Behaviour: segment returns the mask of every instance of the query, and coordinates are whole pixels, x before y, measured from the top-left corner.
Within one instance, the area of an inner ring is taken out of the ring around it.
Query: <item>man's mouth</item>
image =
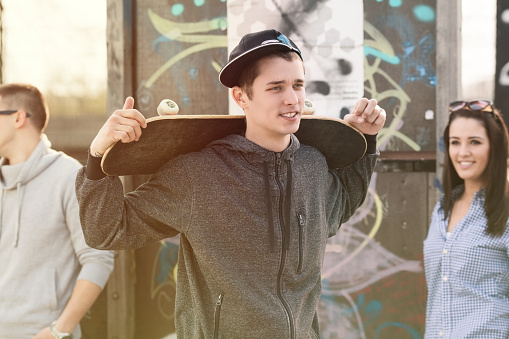
[[[291,118],[295,117],[298,113],[296,112],[292,112],[290,113],[279,114],[283,117],[290,118]]]

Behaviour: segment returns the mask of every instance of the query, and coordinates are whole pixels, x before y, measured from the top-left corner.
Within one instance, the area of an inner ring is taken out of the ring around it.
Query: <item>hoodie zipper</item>
[[[278,271],[277,284],[277,294],[285,310],[287,317],[290,333],[290,339],[294,339],[295,337],[294,323],[292,314],[289,306],[282,293],[281,281],[286,259],[287,251],[285,247],[285,240],[284,221],[283,200],[284,194],[282,185],[279,179],[279,171],[281,163],[281,154],[276,153],[275,176],[276,180],[279,190],[280,195],[279,204],[279,218],[280,228],[282,232],[282,253],[279,272]]]
[[[304,223],[304,219],[302,214],[298,213],[297,215],[299,227],[299,257],[298,264],[297,273],[300,274],[302,270],[303,252],[303,235],[304,229],[303,231]]]
[[[218,299],[216,303],[214,314],[214,331],[213,338],[216,339],[218,338],[219,332],[220,317],[221,309],[223,298],[224,297],[223,294],[219,294]]]

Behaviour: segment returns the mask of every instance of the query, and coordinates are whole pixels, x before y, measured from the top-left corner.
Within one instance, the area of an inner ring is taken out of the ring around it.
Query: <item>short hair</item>
[[[458,118],[470,118],[478,120],[484,126],[490,145],[489,158],[487,166],[483,175],[486,179],[487,184],[486,189],[485,210],[488,221],[487,233],[493,235],[502,235],[505,229],[509,215],[509,185],[507,177],[508,141],[508,131],[506,126],[499,111],[493,107],[493,112],[489,112],[469,109],[461,109],[450,114],[449,121],[444,131],[444,139],[445,151],[443,177],[444,201],[444,209],[446,218],[452,210],[453,204],[451,193],[454,188],[464,183],[456,171],[449,156],[449,132],[451,123]]]
[[[42,133],[45,129],[48,123],[49,117],[49,112],[46,100],[40,91],[34,86],[28,84],[14,83],[9,84],[4,84],[0,85],[0,99],[5,109],[17,110],[22,109],[30,114],[30,118],[32,125]]]
[[[260,72],[260,68],[259,66],[262,60],[272,57],[278,57],[290,62],[296,58],[301,60],[297,53],[293,51],[276,51],[263,57],[248,65],[240,74],[238,82],[238,86],[246,93],[247,96],[251,101],[253,92],[252,91],[252,87],[255,79],[259,76]]]

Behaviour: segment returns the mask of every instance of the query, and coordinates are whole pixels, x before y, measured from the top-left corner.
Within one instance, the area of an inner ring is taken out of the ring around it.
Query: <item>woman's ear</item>
[[[246,95],[242,89],[238,86],[234,86],[233,88],[232,86],[231,93],[232,97],[237,104],[243,109],[247,108],[247,104]]]

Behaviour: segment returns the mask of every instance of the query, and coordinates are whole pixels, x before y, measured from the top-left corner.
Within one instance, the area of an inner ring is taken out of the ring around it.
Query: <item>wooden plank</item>
[[[436,133],[437,143],[436,150],[437,154],[436,175],[439,181],[441,180],[443,163],[443,150],[440,146],[440,141],[443,135],[444,129],[448,121],[448,113],[447,108],[449,103],[460,98],[462,94],[461,91],[461,0],[437,0],[437,57],[436,55],[437,73],[436,104]],[[440,195],[440,191],[436,190],[437,197]]]
[[[108,78],[107,117],[116,109],[122,108],[126,96],[132,95],[132,76],[133,72],[132,53],[133,19],[133,0],[107,0],[107,56]],[[108,338],[119,339],[133,339],[135,332],[135,299],[134,295],[135,277],[135,263],[133,251],[115,251],[115,267],[108,283],[108,329]]]
[[[509,11],[509,0],[497,0],[497,20],[496,29],[497,33],[496,40],[496,63],[495,86],[495,99],[496,107],[501,110],[506,125],[509,125],[509,47],[507,43],[509,36],[509,28],[507,14]]]

